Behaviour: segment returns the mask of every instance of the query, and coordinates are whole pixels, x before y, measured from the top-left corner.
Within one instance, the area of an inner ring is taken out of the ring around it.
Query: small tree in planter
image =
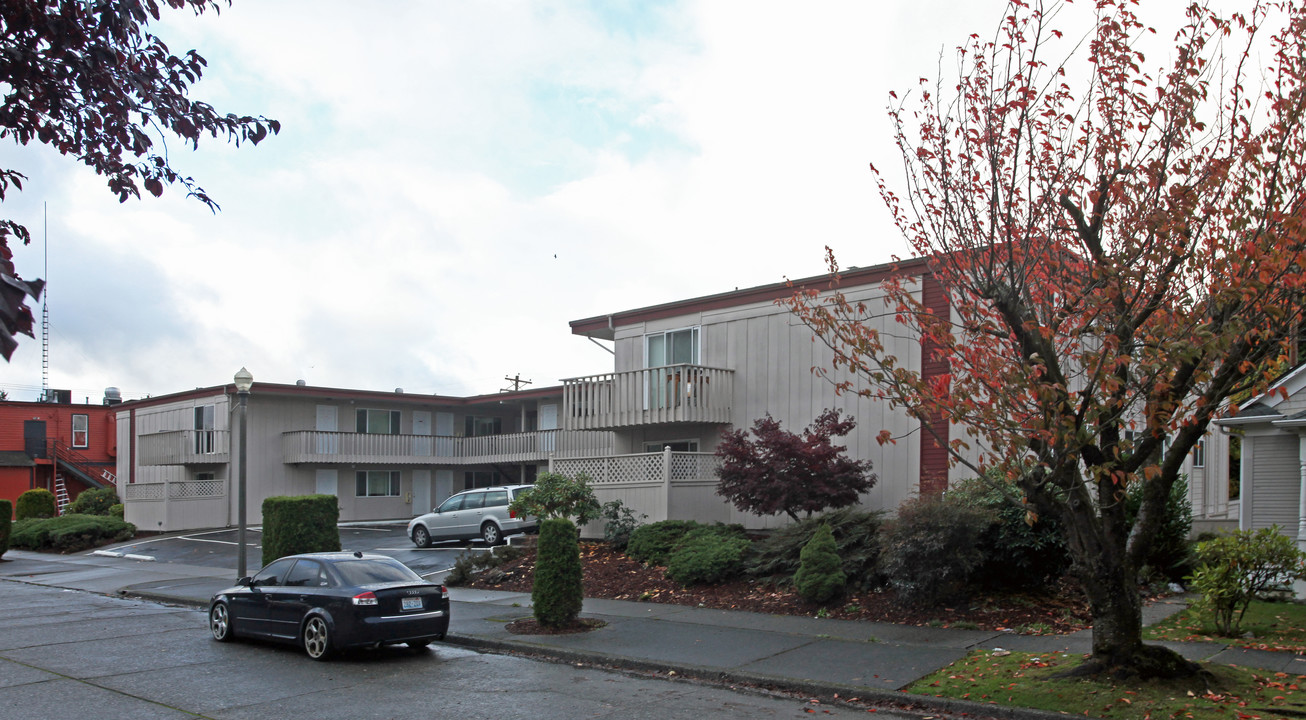
[[[574,625],[580,613],[583,601],[582,567],[580,561],[576,527],[571,521],[564,518],[552,518],[541,521],[532,592],[533,613],[536,620],[542,626],[553,628],[562,628]]]
[[[589,477],[580,473],[573,479],[560,474],[547,472],[539,475],[531,488],[518,494],[509,507],[510,512],[538,517],[541,521],[551,518],[571,519],[577,527],[599,518],[601,507],[588,483]]]

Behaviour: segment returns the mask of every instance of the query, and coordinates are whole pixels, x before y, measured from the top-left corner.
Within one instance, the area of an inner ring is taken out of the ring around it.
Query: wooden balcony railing
[[[224,430],[180,430],[141,435],[138,440],[137,453],[139,464],[144,466],[221,464],[229,461],[229,432]]]
[[[611,454],[613,446],[612,436],[606,432],[577,432],[552,430],[532,432],[470,437],[369,434],[344,432],[296,431],[283,433],[283,461],[288,464],[311,463],[378,463],[415,465],[509,463],[546,461],[553,454],[582,457]]]
[[[671,423],[729,423],[732,403],[734,370],[682,364],[567,379],[563,380],[563,427],[570,430],[589,430]]]

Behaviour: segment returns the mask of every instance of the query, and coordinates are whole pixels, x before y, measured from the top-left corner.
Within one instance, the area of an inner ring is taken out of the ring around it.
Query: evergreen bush
[[[119,503],[111,506],[109,509],[108,515],[121,519],[125,519],[125,504]]]
[[[809,602],[822,604],[842,594],[846,581],[846,576],[842,569],[832,532],[828,525],[822,524],[803,548],[800,554],[800,567],[794,578],[794,585],[800,595]]]
[[[57,515],[57,506],[55,496],[50,491],[43,489],[34,489],[22,493],[18,498],[16,508],[16,520],[21,520],[37,518],[51,518]]]
[[[589,484],[589,477],[583,473],[571,478],[555,473],[546,472],[538,475],[531,488],[518,493],[508,509],[519,515],[532,516],[541,520],[553,518],[565,518],[571,520],[580,527],[598,518],[601,508]]]
[[[1019,490],[995,476],[965,480],[947,494],[950,499],[963,505],[987,511],[995,519],[981,534],[978,543],[983,559],[973,576],[982,584],[992,589],[1036,589],[1045,587],[1064,576],[1070,570],[1072,561],[1060,521],[1050,513],[1042,513],[1011,498],[1020,496]],[[1031,510],[1037,519],[1031,524],[1026,520]]]
[[[890,586],[897,591],[899,602],[905,605],[932,607],[965,594],[973,572],[979,567],[984,558],[979,546],[980,536],[993,520],[987,511],[942,498],[917,498],[900,505],[898,518],[887,525],[883,534],[882,567]]]
[[[116,492],[111,488],[91,488],[80,493],[77,497],[66,509],[68,513],[92,515],[110,515],[112,507],[120,502]]]
[[[12,523],[13,503],[6,499],[0,499],[0,558],[9,548]]]
[[[1296,546],[1293,540],[1282,534],[1278,525],[1255,531],[1239,530],[1196,545],[1196,568],[1190,580],[1194,589],[1203,595],[1198,607],[1213,614],[1217,632],[1230,638],[1237,635],[1242,617],[1251,601],[1276,585],[1306,578],[1306,556]]]
[[[129,540],[135,535],[136,527],[115,517],[90,515],[67,514],[53,518],[30,518],[14,523],[10,537],[10,546],[17,548],[40,551],[76,552],[108,544]]]
[[[665,565],[671,552],[689,531],[703,526],[692,520],[665,520],[638,527],[632,532],[625,553],[633,559],[651,565]]]
[[[479,572],[494,568],[521,557],[524,553],[521,547],[513,545],[494,546],[489,552],[473,552],[469,550],[460,554],[444,581],[446,585],[455,586],[466,584]]]
[[[564,518],[552,518],[541,521],[540,526],[532,593],[533,614],[539,624],[546,627],[559,628],[573,625],[580,613],[583,601],[583,572],[579,554],[576,525]]]
[[[685,534],[678,545],[668,554],[666,562],[666,576],[673,581],[686,585],[721,583],[737,576],[743,572],[743,558],[751,543],[744,535],[741,527],[728,525],[699,526]]]
[[[1144,561],[1147,566],[1162,574],[1170,581],[1179,582],[1192,572],[1194,564],[1189,536],[1192,528],[1192,510],[1188,495],[1187,476],[1182,476],[1173,484],[1165,505],[1165,515]],[[1130,485],[1125,501],[1126,516],[1131,527],[1141,506],[1145,483],[1138,482]]]
[[[880,544],[880,531],[884,523],[882,512],[843,508],[778,529],[764,539],[754,543],[746,560],[745,573],[751,577],[778,585],[789,584],[799,569],[801,552],[822,525],[828,526],[834,539],[848,587],[864,591],[883,584],[883,578],[879,570]]]
[[[341,551],[338,526],[339,508],[335,495],[307,495],[303,496],[275,496],[265,499],[262,505],[262,564],[266,565],[281,557],[309,552]]]

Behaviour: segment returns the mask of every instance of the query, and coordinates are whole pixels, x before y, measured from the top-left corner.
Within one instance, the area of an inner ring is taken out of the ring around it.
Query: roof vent
[[[299,387],[303,387],[306,386],[306,381],[302,379],[297,379],[295,385]]]
[[[394,392],[397,394],[403,394],[404,392],[403,388],[399,387],[400,388],[395,388]]]

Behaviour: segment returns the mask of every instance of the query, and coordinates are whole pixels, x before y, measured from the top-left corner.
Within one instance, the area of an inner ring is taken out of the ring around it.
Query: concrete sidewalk
[[[605,627],[585,634],[516,636],[505,629],[507,622],[530,615],[530,594],[451,588],[452,614],[449,642],[482,649],[730,683],[747,683],[807,693],[818,696],[920,704],[944,710],[998,717],[1051,717],[1044,713],[902,694],[899,689],[977,649],[1084,653],[1090,650],[1091,630],[1060,636],[1026,636],[990,631],[948,629],[739,612],[650,603],[586,599],[582,614],[607,621]],[[10,550],[0,561],[0,579],[114,595],[125,595],[206,609],[212,594],[233,584],[230,570],[87,554],[63,556]],[[1165,643],[1188,658],[1306,675],[1306,656],[1229,648],[1217,643]],[[1181,598],[1155,604],[1145,609],[1145,621],[1154,622],[1187,606]]]

